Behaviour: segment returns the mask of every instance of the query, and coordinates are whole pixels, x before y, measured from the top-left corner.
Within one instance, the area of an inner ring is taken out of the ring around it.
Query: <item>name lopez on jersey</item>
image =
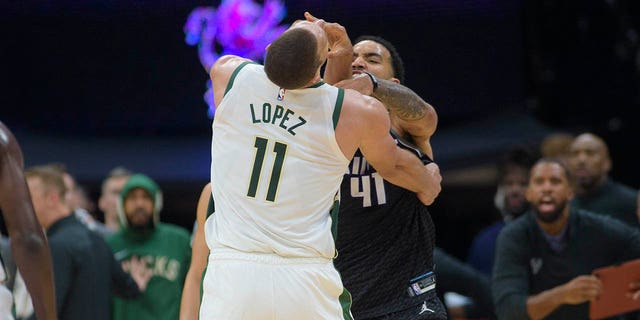
[[[254,124],[259,123],[267,123],[277,125],[288,132],[292,135],[296,135],[295,129],[305,124],[307,121],[299,115],[296,120],[291,118],[295,116],[295,112],[280,105],[273,106],[269,103],[265,102],[262,106],[262,108],[257,107],[257,111],[262,113],[260,114],[256,114],[256,109],[253,104],[250,104],[251,117]]]

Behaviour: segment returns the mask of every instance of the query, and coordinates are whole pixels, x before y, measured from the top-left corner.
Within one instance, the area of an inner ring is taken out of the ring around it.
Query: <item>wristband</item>
[[[378,81],[376,77],[370,73],[365,71],[362,72],[368,75],[372,83],[373,87],[372,93],[373,92],[375,92],[377,90],[378,86]]]

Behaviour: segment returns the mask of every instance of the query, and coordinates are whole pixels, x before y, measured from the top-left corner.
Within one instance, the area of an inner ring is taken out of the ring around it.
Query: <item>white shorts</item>
[[[352,319],[350,311],[351,297],[344,289],[339,275],[330,259],[320,258],[286,258],[273,254],[251,254],[217,248],[211,252],[203,282],[203,295],[200,310],[200,320],[222,319],[227,320],[245,319],[250,320],[293,320],[316,319],[321,320],[344,319]]]

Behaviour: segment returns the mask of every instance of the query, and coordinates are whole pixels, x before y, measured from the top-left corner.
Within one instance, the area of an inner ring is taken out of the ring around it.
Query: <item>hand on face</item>
[[[308,12],[304,12],[304,16],[307,21],[318,24],[326,33],[330,51],[328,54],[328,60],[337,56],[352,55],[353,51],[352,44],[344,27],[337,23],[331,23],[315,17]]]

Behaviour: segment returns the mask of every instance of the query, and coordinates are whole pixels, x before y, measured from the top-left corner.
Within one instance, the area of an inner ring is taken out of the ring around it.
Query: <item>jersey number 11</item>
[[[275,157],[269,181],[266,200],[271,202],[275,202],[275,200],[281,175],[287,149],[287,145],[276,141],[273,150]],[[257,192],[258,186],[269,141],[270,140],[256,136],[254,147],[256,148],[256,152],[248,190],[247,196],[255,198]]]

